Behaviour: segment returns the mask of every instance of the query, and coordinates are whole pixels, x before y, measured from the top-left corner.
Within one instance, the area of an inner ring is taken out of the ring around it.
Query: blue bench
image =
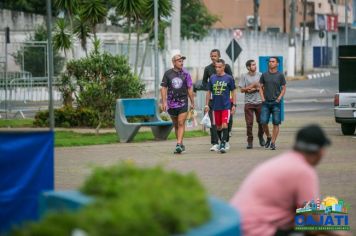
[[[146,126],[150,127],[156,140],[166,140],[173,127],[173,123],[170,121],[164,121],[160,118],[158,106],[157,102],[155,98],[136,98],[134,99],[118,99],[116,103],[115,118],[115,127],[120,140],[120,142],[130,142],[134,138],[141,126]],[[131,123],[127,121],[127,117],[133,117],[136,116],[149,116],[150,118],[148,122],[143,122]]]

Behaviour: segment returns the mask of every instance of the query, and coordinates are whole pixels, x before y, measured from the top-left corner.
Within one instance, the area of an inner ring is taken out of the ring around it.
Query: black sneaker
[[[261,137],[259,137],[259,142],[261,147],[265,146],[266,144],[265,140],[264,140],[263,136]]]
[[[271,137],[267,137],[267,140],[265,144],[265,148],[268,149],[270,147],[271,141]]]
[[[226,153],[225,143],[222,142],[220,145],[219,151],[221,152],[219,153]]]
[[[183,152],[185,152],[186,148],[185,150],[185,145],[181,144],[182,153]]]
[[[270,146],[271,151],[272,150],[276,150],[276,147],[274,143],[271,143]]]
[[[252,149],[253,148],[253,144],[252,143],[248,143],[248,146],[247,144],[246,149]]]
[[[179,144],[177,144],[175,148],[174,154],[178,154],[182,153],[183,150],[181,145]]]

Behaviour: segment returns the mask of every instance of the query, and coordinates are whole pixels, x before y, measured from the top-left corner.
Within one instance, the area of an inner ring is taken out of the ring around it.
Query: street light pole
[[[258,17],[259,1],[261,0],[254,0],[254,31],[257,32],[258,30]]]
[[[155,96],[158,101],[159,99],[159,69],[158,50],[158,0],[154,0],[154,55],[155,73]]]
[[[347,10],[348,6],[347,8],[348,2],[348,0],[345,0],[345,45],[348,45],[348,8]]]
[[[301,71],[301,75],[304,75],[305,59],[305,41],[306,25],[306,18],[307,0],[304,0],[303,3],[303,29],[302,46],[302,56]]]
[[[54,130],[54,119],[53,98],[52,90],[53,72],[53,59],[52,38],[52,17],[51,4],[51,0],[47,0],[46,2],[47,8],[47,24],[48,48],[47,53],[48,51],[48,75],[49,81],[48,79],[49,86],[48,84],[49,94],[49,114],[50,130]]]
[[[290,11],[291,16],[290,21],[289,43],[288,56],[288,65],[287,72],[288,76],[295,76],[295,16],[296,6],[296,2],[295,0],[291,0]]]

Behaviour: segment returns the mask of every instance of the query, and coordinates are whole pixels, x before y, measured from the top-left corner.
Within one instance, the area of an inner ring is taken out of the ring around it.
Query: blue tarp
[[[53,190],[54,184],[54,135],[52,131],[45,131],[43,132],[0,132],[0,233],[6,231],[12,226],[27,220],[35,220],[39,218],[38,206],[40,193],[43,191]]]

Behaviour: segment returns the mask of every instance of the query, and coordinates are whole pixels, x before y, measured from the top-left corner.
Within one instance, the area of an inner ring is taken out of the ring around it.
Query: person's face
[[[314,159],[313,157],[313,161],[312,165],[314,166],[318,165],[321,160],[323,157],[324,155],[325,157],[326,152],[325,148],[321,148],[315,155]]]
[[[252,62],[248,68],[249,71],[252,72],[256,72],[256,62]]]
[[[218,53],[219,52],[211,52],[210,57],[213,63],[215,64],[216,62],[220,57]]]
[[[215,63],[215,66],[216,72],[218,75],[222,75],[224,73],[225,65],[224,64],[219,62],[220,63]]]
[[[183,59],[177,59],[179,60],[174,60],[173,62],[174,68],[181,70],[183,67]]]
[[[278,63],[276,59],[277,58],[270,58],[269,61],[269,68],[272,69],[276,69],[278,65]]]

